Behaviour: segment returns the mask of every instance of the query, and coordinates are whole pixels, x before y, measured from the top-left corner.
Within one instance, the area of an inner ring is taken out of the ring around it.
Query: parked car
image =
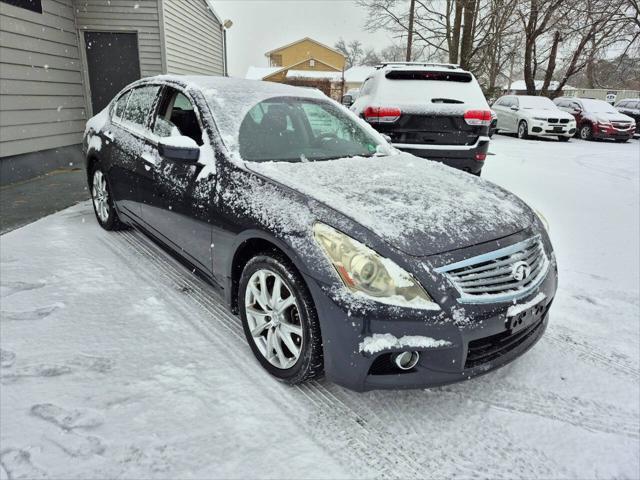
[[[632,138],[634,134],[636,126],[634,119],[621,113],[606,101],[594,99],[567,97],[562,97],[554,100],[558,107],[574,116],[578,126],[578,133],[581,139],[585,140],[598,139],[613,139],[618,142],[625,142]]]
[[[550,137],[556,137],[561,141],[568,141],[576,133],[576,122],[573,116],[559,109],[549,98],[538,96],[516,95],[506,95],[498,99],[492,106],[498,117],[497,130],[503,133],[516,133],[519,138],[525,139],[531,136]]]
[[[349,107],[353,104],[359,95],[360,89],[350,89],[344,94],[342,98],[341,103],[346,106]]]
[[[212,283],[231,311],[239,313],[248,343],[261,365],[278,379],[294,384],[325,374],[332,380],[354,390],[418,387],[461,381],[503,366],[529,349],[544,333],[558,282],[554,252],[540,217],[516,196],[489,182],[394,149],[368,125],[317,90],[272,83],[216,77],[164,76],[137,81],[120,92],[103,112],[88,121],[84,138],[89,186],[98,223],[108,231],[134,225]]]
[[[363,83],[359,96],[351,108],[353,112],[368,122],[378,131],[390,137],[393,145],[399,149],[424,158],[441,162],[453,167],[475,174],[480,175],[487,153],[489,141],[488,130],[491,119],[490,110],[478,83],[472,74],[454,65],[442,64],[388,63],[379,66]]]
[[[496,112],[493,110],[491,110],[491,122],[489,128],[489,135],[488,133],[489,138],[492,138],[493,134],[496,132],[498,119]]]
[[[617,111],[630,117],[634,119],[636,126],[636,131],[634,135],[638,135],[638,125],[640,122],[640,99],[636,98],[630,98],[628,99],[624,99],[616,103],[615,107]]]

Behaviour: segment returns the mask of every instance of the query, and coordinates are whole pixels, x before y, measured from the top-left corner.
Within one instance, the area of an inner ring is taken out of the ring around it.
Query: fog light
[[[407,351],[399,353],[392,355],[392,361],[396,366],[402,370],[409,370],[415,367],[419,360],[420,356],[418,352],[414,351]]]

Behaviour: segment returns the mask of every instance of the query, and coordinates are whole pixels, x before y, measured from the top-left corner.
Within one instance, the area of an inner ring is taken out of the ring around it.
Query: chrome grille
[[[551,123],[558,123],[558,118],[548,118],[548,122]]]
[[[497,250],[435,269],[436,272],[444,274],[451,282],[460,294],[459,302],[464,303],[483,303],[509,301],[525,296],[537,286],[544,278],[549,267],[549,263],[541,238],[537,235],[522,242]]]
[[[566,124],[569,123],[570,120],[568,119],[560,119],[560,123],[562,124]]]

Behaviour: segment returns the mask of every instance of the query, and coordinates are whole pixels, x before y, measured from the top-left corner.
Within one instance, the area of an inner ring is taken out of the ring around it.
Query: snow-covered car
[[[482,91],[473,74],[460,68],[456,65],[403,62],[394,62],[379,65],[363,83],[358,97],[351,107],[352,111],[368,122],[378,131],[390,137],[392,144],[399,149],[417,156],[440,162],[479,176],[487,155],[489,140],[490,110]]]
[[[640,123],[640,98],[626,98],[628,99],[623,99],[616,103],[615,107],[617,111],[630,117],[633,118],[636,124],[636,136],[638,132],[637,124]]]
[[[561,109],[575,117],[578,127],[578,133],[581,139],[585,140],[600,139],[612,139],[618,142],[625,142],[633,138],[636,128],[636,123],[634,119],[620,112],[604,100],[570,97],[562,97],[554,100],[554,103]]]
[[[325,374],[329,379],[355,390],[419,387],[455,382],[485,373],[509,362],[528,350],[543,334],[558,282],[554,252],[542,221],[522,200],[490,182],[395,149],[377,132],[344,107],[315,90],[273,83],[215,77],[161,76],[137,81],[118,94],[104,111],[88,121],[84,140],[89,185],[98,224],[110,231],[133,225],[167,248],[218,289],[230,310],[240,315],[248,343],[261,365],[278,379],[294,384]]]
[[[514,95],[506,95],[498,99],[492,106],[498,117],[497,130],[503,133],[516,133],[519,138],[525,139],[531,136],[550,137],[556,137],[561,141],[569,141],[576,132],[576,122],[572,115],[562,111],[548,98],[540,96]]]

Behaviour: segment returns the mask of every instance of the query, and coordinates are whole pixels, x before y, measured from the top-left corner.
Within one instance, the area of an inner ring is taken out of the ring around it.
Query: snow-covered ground
[[[369,477],[638,478],[640,465],[639,202],[640,143],[636,140],[628,144],[589,142],[523,141],[499,135],[494,138],[484,176],[516,192],[548,218],[560,268],[560,285],[547,334],[529,353],[501,370],[460,384],[430,390],[353,393],[322,380],[295,389],[278,383],[260,369],[244,340],[238,320],[225,311],[211,289],[135,232],[107,233],[99,229],[87,202],[0,237],[1,255],[1,343],[0,478],[344,478]]]

